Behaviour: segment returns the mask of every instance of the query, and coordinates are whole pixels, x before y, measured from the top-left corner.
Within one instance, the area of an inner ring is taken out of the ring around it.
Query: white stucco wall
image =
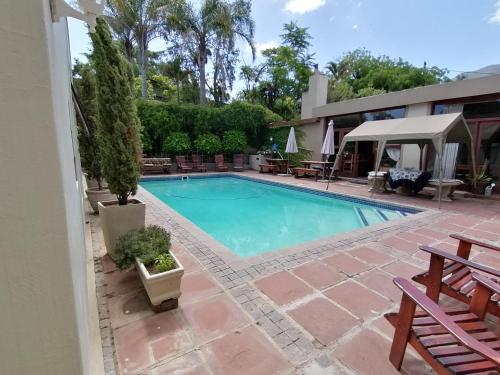
[[[323,120],[309,124],[301,125],[300,128],[304,133],[304,138],[302,142],[303,147],[313,151],[311,156],[312,160],[321,160],[321,149],[323,140],[324,132],[324,120]]]
[[[420,149],[418,145],[408,144],[410,145],[401,145],[401,152],[400,167],[407,168],[414,168],[418,169],[420,164]],[[408,105],[406,109],[406,117],[413,117],[430,115],[432,110],[432,103],[418,103],[416,104]]]
[[[0,374],[35,375],[102,374],[102,358],[96,355],[95,345],[100,345],[94,303],[90,311],[87,267],[85,247],[82,196],[77,182],[79,159],[73,152],[74,134],[74,120],[70,92],[70,61],[66,21],[51,23],[49,0],[24,1],[5,0],[0,13],[0,43],[2,50],[0,61],[0,194],[0,246],[2,258],[0,265]]]
[[[328,81],[328,77],[324,74],[318,71],[320,70],[315,70],[314,74],[309,77],[308,91],[302,94],[301,107],[301,119],[308,119],[313,117],[313,108],[327,104]]]

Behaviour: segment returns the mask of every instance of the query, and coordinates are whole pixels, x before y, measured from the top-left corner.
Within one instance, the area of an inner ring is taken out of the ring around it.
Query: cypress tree
[[[88,135],[84,130],[82,120],[78,118],[78,137],[80,154],[82,167],[87,174],[88,178],[96,180],[100,191],[102,188],[102,174],[101,159],[97,136],[97,129],[99,128],[98,109],[96,93],[96,80],[95,75],[90,64],[85,64],[80,72],[81,78],[75,81],[75,85],[78,95],[81,108],[90,128]]]
[[[98,137],[101,153],[103,174],[107,181],[109,190],[117,195],[119,205],[126,205],[129,196],[136,193],[139,177],[139,158],[141,153],[140,134],[140,125],[132,93],[132,74],[130,66],[113,42],[107,23],[102,19],[98,19],[95,33],[91,34],[92,41],[94,49],[92,59],[95,65],[97,88],[97,97],[99,112],[99,122]]]

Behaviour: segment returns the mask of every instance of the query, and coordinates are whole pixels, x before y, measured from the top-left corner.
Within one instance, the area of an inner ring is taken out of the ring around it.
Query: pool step
[[[365,208],[355,207],[356,212],[364,226],[367,226],[377,224],[388,221],[392,218],[387,216],[390,214],[380,209],[374,208],[373,209],[369,208]]]

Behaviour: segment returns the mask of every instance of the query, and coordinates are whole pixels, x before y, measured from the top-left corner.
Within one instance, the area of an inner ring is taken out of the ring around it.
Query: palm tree
[[[147,97],[147,71],[148,57],[147,55],[149,42],[158,36],[164,25],[164,19],[161,14],[167,9],[166,6],[173,2],[170,0],[108,0],[108,9],[109,17],[112,18],[111,25],[116,34],[123,37],[119,37],[124,45],[130,46],[128,37],[133,36],[134,41],[137,46],[137,60],[139,65],[141,80],[141,93],[142,97]]]
[[[206,99],[206,65],[212,49],[223,44],[229,49],[234,48],[236,38],[242,38],[251,47],[253,56],[255,56],[255,49],[253,41],[255,24],[251,17],[251,2],[247,0],[236,0],[231,3],[226,0],[203,0],[201,7],[195,9],[192,4],[182,1],[177,2],[168,15],[169,26],[179,32],[187,45],[191,46],[193,54],[196,58],[196,62],[199,72],[200,85],[199,89],[200,103],[204,103]]]
[[[171,61],[161,66],[160,71],[165,75],[171,77],[174,81],[176,85],[177,97],[177,102],[179,103],[181,102],[180,93],[180,84],[188,77],[191,72],[183,69],[183,59],[181,55],[177,56]]]

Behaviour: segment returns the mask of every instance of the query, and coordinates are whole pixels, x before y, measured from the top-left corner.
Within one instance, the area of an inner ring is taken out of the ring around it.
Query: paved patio
[[[454,203],[444,203],[441,211],[436,211],[438,204],[426,196],[374,195],[376,199],[424,208],[427,212],[392,223],[354,232],[348,235],[244,262],[228,258],[221,253],[220,245],[142,189],[138,196],[147,203],[147,222],[165,226],[173,235],[173,251],[186,269],[178,309],[155,315],[149,308],[146,295],[135,270],[121,271],[116,269],[105,253],[98,217],[89,214],[96,265],[96,276],[103,343],[108,373],[137,374],[384,374],[397,373],[387,360],[393,329],[383,318],[384,312],[397,310],[401,294],[391,281],[394,276],[410,277],[426,268],[429,256],[417,250],[418,244],[430,244],[447,251],[454,252],[458,243],[448,237],[449,232],[460,233],[500,244],[500,204],[496,201],[459,198]],[[246,172],[244,175],[324,190],[325,183]],[[367,186],[340,181],[330,185],[330,191],[363,197],[369,197]],[[418,356],[409,350],[401,372],[409,374],[433,373]],[[472,259],[500,269],[500,255],[475,250]]]

